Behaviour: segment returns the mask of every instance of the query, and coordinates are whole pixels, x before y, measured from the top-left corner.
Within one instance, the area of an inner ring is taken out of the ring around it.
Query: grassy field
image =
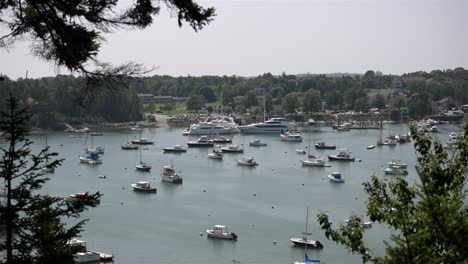
[[[171,114],[178,114],[197,113],[194,111],[190,110],[190,111],[186,109],[186,103],[184,102],[178,102],[174,103],[176,104],[175,110],[173,110],[172,109]],[[208,111],[206,109],[206,107],[210,106],[214,108],[220,105],[219,102],[211,102],[213,103],[208,103],[205,105],[205,109],[199,110],[198,113],[208,113]],[[155,103],[155,108],[153,111],[161,110],[161,108],[166,104],[164,103],[157,103],[156,105]],[[145,105],[144,108],[149,107],[149,105]],[[151,109],[146,109],[147,111],[151,111]]]

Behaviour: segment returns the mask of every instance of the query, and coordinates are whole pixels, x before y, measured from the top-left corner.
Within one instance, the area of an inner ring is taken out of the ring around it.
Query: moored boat
[[[132,184],[131,185],[134,191],[143,192],[147,192],[154,193],[158,190],[156,188],[152,187],[151,186],[149,182],[143,181],[142,181]]]
[[[214,229],[206,230],[206,232],[208,237],[215,238],[231,240],[235,240],[239,237],[233,232],[229,232],[226,226],[222,225],[216,225],[212,228]]]
[[[214,149],[213,149],[212,153],[210,153],[208,154],[208,158],[213,159],[219,160],[223,159],[223,155],[222,151]]]
[[[334,145],[326,145],[325,141],[319,141],[321,142],[317,142],[315,145],[315,149],[336,149],[336,146]]]
[[[331,182],[344,183],[345,181],[343,177],[342,179],[341,173],[337,172],[332,172],[332,173],[328,175],[328,179],[329,178]]]
[[[211,140],[210,140],[208,136],[202,136],[195,141],[188,141],[187,143],[188,147],[212,147],[214,146],[214,142]]]
[[[167,147],[163,148],[163,151],[166,152],[178,153],[187,152],[187,149],[186,149],[180,145],[176,145],[173,147]]]
[[[351,156],[351,152],[346,149],[340,149],[337,153],[336,155],[329,155],[328,157],[330,161],[355,161],[355,158]]]
[[[181,184],[183,181],[182,177],[178,175],[171,164],[171,166],[164,166],[162,171],[160,175],[161,175],[162,181],[177,184]]]
[[[287,132],[280,134],[280,136],[282,141],[295,142],[302,142],[303,140],[302,135],[300,133],[296,132]]]
[[[222,147],[221,150],[222,152],[231,153],[242,153],[244,151],[242,147],[239,145],[228,145],[230,146]]]
[[[257,166],[258,164],[254,159],[253,157],[242,156],[241,158],[236,160],[237,164],[243,166]]]
[[[260,140],[255,140],[251,142],[250,141],[249,146],[252,146],[257,147],[262,146],[267,146],[267,143],[260,142],[262,141]]]

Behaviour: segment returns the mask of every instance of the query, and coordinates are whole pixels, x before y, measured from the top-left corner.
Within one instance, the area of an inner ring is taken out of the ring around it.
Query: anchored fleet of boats
[[[303,142],[303,137],[297,130],[296,125],[283,118],[273,118],[266,121],[243,126],[237,126],[232,119],[221,119],[207,120],[197,124],[193,124],[182,133],[186,135],[201,135],[198,139],[185,142],[188,148],[202,147],[213,148],[208,154],[208,158],[222,161],[224,153],[234,153],[239,155],[235,160],[237,165],[253,167],[259,166],[254,157],[245,155],[244,144],[244,136],[242,136],[242,144],[232,144],[232,137],[219,135],[236,133],[249,134],[278,134],[281,141],[294,142]],[[69,244],[82,249],[76,251],[74,258],[76,263],[81,263],[106,259],[113,259],[112,255],[87,250],[84,241],[73,240]],[[137,129],[140,133],[140,139],[129,140],[127,134],[127,144],[120,146],[124,150],[130,150],[139,149],[139,160],[135,166],[136,170],[149,172],[153,168],[142,160],[142,145],[153,145],[156,141],[141,137],[141,129]],[[318,260],[313,260],[307,257],[307,248],[320,249],[324,247],[319,241],[310,239],[308,231],[308,214],[309,208],[307,208],[306,221],[306,229],[302,237],[289,239],[296,246],[304,247],[305,262],[293,262],[300,263],[318,262]],[[325,159],[310,153],[311,149],[310,130],[308,136],[308,146],[297,150],[298,154],[307,154],[307,158],[299,160],[303,166],[320,167],[331,166],[326,164]],[[91,147],[85,147],[85,153],[79,159],[81,163],[96,164],[102,163],[101,157],[104,153],[104,147],[95,146],[91,135]],[[206,230],[207,237],[230,240],[237,240],[238,236],[235,232],[229,232],[225,225],[215,225],[212,229]],[[171,166],[163,166],[160,173],[161,181],[174,184],[182,184],[183,178],[176,171],[171,161]],[[400,160],[393,160],[387,163],[388,167],[383,170],[384,174],[389,175],[403,176],[408,174],[407,164]],[[402,134],[397,136],[381,137],[377,140],[377,146],[394,145],[411,141],[409,135]],[[328,156],[328,161],[354,162],[356,159],[347,148],[340,148],[336,153]],[[138,181],[130,185],[134,191],[145,193],[156,193],[157,189],[147,181]],[[329,145],[323,140],[315,141],[313,145],[316,151],[336,150],[336,145]],[[328,176],[329,182],[344,183],[345,179],[339,171],[333,171]],[[172,147],[164,147],[162,151],[167,152],[183,153],[188,149],[178,143]],[[452,132],[446,146],[451,146],[457,144],[459,136]],[[86,193],[76,193],[66,197],[67,201],[72,202],[83,197]],[[268,146],[259,139],[249,142],[250,147]],[[340,131],[345,131],[354,125],[346,123],[337,127]],[[53,172],[53,168],[51,168],[46,159],[46,163],[42,170],[46,172]],[[362,222],[362,227],[372,227],[372,221]],[[375,145],[369,145],[367,149],[373,149]],[[221,146],[228,143],[231,145]],[[432,127],[429,131],[435,130]],[[46,138],[46,148],[48,147]]]

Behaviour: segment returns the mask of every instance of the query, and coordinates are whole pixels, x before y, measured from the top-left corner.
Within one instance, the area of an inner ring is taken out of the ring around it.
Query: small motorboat
[[[328,179],[329,178],[331,182],[342,183],[346,182],[345,181],[343,177],[342,179],[341,173],[337,172],[332,172],[332,173],[328,175]]]
[[[229,232],[226,226],[222,225],[216,225],[210,230],[206,230],[207,236],[213,238],[225,239],[230,240],[235,240],[239,237],[233,232]]]
[[[351,156],[351,152],[346,149],[340,149],[336,155],[329,155],[328,157],[330,161],[355,161],[355,158]]]
[[[324,167],[325,165],[325,160],[319,157],[312,156],[314,157],[309,157],[309,158],[305,160],[301,160],[301,162],[303,166],[320,167]]]
[[[141,181],[131,185],[134,191],[143,192],[145,192],[156,193],[157,189],[153,187],[151,187],[150,183],[145,181]]]
[[[259,165],[257,164],[253,157],[242,156],[241,158],[236,160],[238,165],[245,166],[256,166]]]
[[[388,162],[389,167],[397,168],[402,169],[407,169],[407,164],[404,163],[400,160],[393,160],[390,162]]]
[[[319,141],[321,142],[317,142],[315,145],[315,149],[336,149],[336,146],[332,145],[326,145],[325,141]]]
[[[89,134],[92,136],[103,136],[103,133],[101,132],[90,132]]]
[[[141,139],[131,140],[131,142],[132,144],[137,145],[150,145],[154,144],[155,141],[154,140],[150,140],[146,138],[139,138]]]
[[[163,151],[168,153],[178,153],[187,152],[187,149],[183,147],[180,145],[176,145],[173,147],[167,147],[163,148]]]
[[[228,143],[232,143],[232,138],[230,138],[223,136],[219,136],[214,138],[211,140],[215,143],[222,144]]]
[[[373,223],[372,221],[365,221],[361,223],[361,227],[366,228],[371,228]],[[348,219],[347,219],[345,221],[348,225],[349,221]]]
[[[221,150],[222,152],[231,153],[243,153],[244,150],[243,150],[242,146],[236,145],[228,145],[230,146],[222,147]]]
[[[365,148],[369,150],[371,149],[374,149],[375,147],[375,145],[370,145]]]
[[[303,140],[302,135],[300,133],[296,132],[287,132],[285,133],[280,135],[282,141],[295,142],[302,142]]]
[[[195,141],[191,141],[187,142],[188,147],[213,147],[214,143],[212,140],[210,140],[208,136],[201,136],[200,138]]]
[[[267,146],[267,143],[260,142],[262,141],[260,140],[255,140],[251,142],[250,141],[249,146],[252,146],[257,147],[262,146]]]
[[[212,159],[216,159],[219,160],[223,159],[223,155],[222,151],[217,150],[213,149],[212,153],[210,153],[208,154],[208,158]]]
[[[66,201],[69,202],[75,202],[81,199],[82,199],[87,196],[87,193],[83,192],[79,192],[79,193],[67,195],[65,198]],[[96,204],[100,204],[100,199],[97,199],[96,202]]]
[[[308,152],[306,150],[302,149],[297,149],[296,152],[298,154],[305,154]]]
[[[140,147],[138,145],[130,144],[132,143],[128,142],[124,145],[121,145],[121,149],[124,150],[136,150]]]
[[[162,171],[160,175],[161,175],[162,181],[177,184],[181,184],[183,180],[181,176],[178,175],[171,164],[171,166],[164,166]]]
[[[387,175],[407,175],[408,173],[408,171],[406,169],[395,167],[390,166],[384,170],[384,173]]]

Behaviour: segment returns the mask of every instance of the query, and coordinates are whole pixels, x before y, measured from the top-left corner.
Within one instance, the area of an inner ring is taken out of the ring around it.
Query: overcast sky
[[[215,6],[217,14],[214,21],[202,31],[196,33],[186,24],[179,30],[177,20],[164,10],[151,27],[140,31],[120,31],[105,36],[108,41],[103,45],[99,59],[116,64],[128,61],[134,61],[158,67],[154,74],[164,74],[176,76],[225,75],[253,76],[267,72],[278,74],[350,72],[362,73],[369,69],[396,74],[421,70],[445,69],[459,67],[468,68],[468,0],[227,0],[197,1],[205,6]],[[33,78],[69,73],[31,55],[28,42],[21,42],[8,50],[0,50],[0,73],[15,78],[25,76],[26,69]]]

